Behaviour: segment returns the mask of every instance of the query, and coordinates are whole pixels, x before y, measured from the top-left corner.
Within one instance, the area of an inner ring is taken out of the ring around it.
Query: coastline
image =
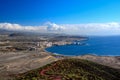
[[[86,53],[79,55],[69,55],[57,53],[52,52],[45,50],[48,48],[49,48],[53,47],[57,45],[54,45],[52,46],[46,47],[45,46],[44,51],[55,55],[59,55],[60,57],[60,55],[65,56],[81,56],[88,55],[99,56],[103,57],[101,56],[108,57],[120,57],[120,55],[98,55],[94,53]],[[57,46],[62,46],[71,45],[73,44],[66,44],[62,45],[58,45]]]
[[[107,49],[107,51],[104,52],[105,49],[103,50],[103,52],[97,52],[95,51],[95,52],[94,51],[89,51],[87,52],[87,51],[84,51],[80,53],[78,52],[79,54],[77,54],[73,52],[73,53],[71,53],[70,55],[67,53],[67,55],[65,54],[65,52],[62,53],[62,52],[59,53],[58,51],[55,51],[53,50],[51,51],[51,53],[53,53],[53,54],[57,54],[57,55],[64,55],[64,56],[82,56],[82,55],[96,55],[96,56],[107,56],[108,58],[109,56],[112,57],[113,56],[114,57],[115,56],[115,57],[119,57],[120,56],[119,53],[115,53],[115,52],[109,53],[110,51],[109,51],[109,48]],[[91,46],[87,44],[92,44],[93,42],[92,43],[86,42],[86,41],[88,41],[89,39],[88,37],[87,38],[82,38],[78,40],[74,40],[69,42],[69,44],[66,44],[66,41],[63,41],[64,44],[59,43],[59,41],[55,41],[58,42],[58,44],[52,45],[51,46],[45,48],[46,51],[48,52],[50,52],[49,50],[46,50],[47,48],[54,47],[57,45],[57,46],[63,46],[63,48],[62,49],[65,48],[64,46],[68,46],[68,45],[79,45],[82,46],[82,45],[85,45],[85,46],[90,46],[90,47],[97,47],[97,46]],[[96,48],[87,48],[87,47],[83,47],[87,49],[96,49]],[[76,42],[78,42],[78,44],[76,44]],[[104,44],[102,45],[104,47]],[[56,47],[55,49],[57,49]],[[92,38],[91,41],[92,41]],[[75,44],[74,41],[75,41]],[[110,49],[112,49],[110,48]],[[83,49],[83,50],[85,50]],[[99,37],[98,37],[99,38]],[[84,42],[85,41],[85,42]],[[99,46],[99,45],[98,45]],[[100,45],[101,46],[101,45]],[[107,46],[108,47],[108,46]],[[100,47],[101,48],[101,47]],[[59,50],[59,49],[58,49]],[[101,49],[102,50],[102,49]],[[98,51],[99,51],[99,50]],[[108,54],[109,53],[109,54]],[[74,55],[75,54],[75,55]]]
[[[47,47],[43,49],[45,50],[44,51],[48,53],[58,59],[74,58],[83,59],[84,59],[92,61],[100,64],[115,68],[120,69],[120,56],[119,55],[117,56],[111,55],[113,56],[109,55],[102,55],[90,54],[90,53],[82,55],[65,55],[57,53],[53,53],[46,50],[46,48],[49,48]],[[67,45],[66,43],[65,45]],[[58,46],[60,46],[59,44]],[[51,45],[51,47],[52,47],[52,46]]]
[[[10,76],[8,75],[12,75],[26,72],[43,66],[47,64],[49,64],[55,61],[63,59],[70,58],[83,59],[91,61],[104,65],[119,69],[120,69],[120,57],[118,56],[119,57],[111,56],[100,56],[88,54],[86,55],[74,55],[76,56],[72,55],[72,56],[67,55],[63,55],[55,53],[50,52],[46,50],[46,48],[54,46],[55,45],[49,46],[51,45],[47,46],[46,45],[52,42],[47,42],[46,44],[46,40],[43,44],[43,46],[41,43],[41,46],[36,46],[36,48],[32,51],[17,51],[9,52],[9,51],[4,54],[0,53],[1,56],[0,57],[1,64],[0,69],[0,73],[1,71],[0,77],[6,76],[5,78]],[[70,43],[68,44],[66,43],[68,42],[64,42],[62,40],[62,46],[63,44],[64,43],[64,45],[69,45],[71,42],[70,41],[67,43]],[[58,43],[57,47],[61,45],[61,41],[60,43],[56,41],[56,43]]]

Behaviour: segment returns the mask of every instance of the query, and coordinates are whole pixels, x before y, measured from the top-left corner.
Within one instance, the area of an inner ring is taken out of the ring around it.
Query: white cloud
[[[0,23],[0,29],[12,30],[23,31],[38,31],[36,32],[41,31],[45,31],[46,29],[46,27],[44,26],[22,26],[18,24],[4,23]]]
[[[17,30],[26,31],[30,31],[43,32],[59,32],[64,30],[64,27],[56,24],[54,23],[48,22],[43,25],[41,26],[23,26],[18,24],[4,23],[0,23],[0,29],[13,30]]]
[[[66,31],[67,33],[71,33],[72,31],[72,34],[85,35],[120,35],[120,23],[114,22],[110,22],[112,23],[95,23],[81,24],[64,24],[63,26],[67,28]]]
[[[55,23],[48,22],[44,24],[47,26],[47,30],[50,31],[62,31],[66,28],[60,25],[55,24]]]
[[[29,31],[44,32],[50,32],[65,33],[70,34],[85,35],[120,35],[120,23],[115,22],[105,23],[96,23],[80,24],[63,24],[59,25],[54,23],[48,22],[43,25],[41,26],[22,26],[18,24],[4,23],[0,23],[0,29],[14,30]]]
[[[17,29],[21,30],[22,28],[20,25],[16,24],[4,23],[0,23],[0,28],[4,29],[13,30],[17,30]]]

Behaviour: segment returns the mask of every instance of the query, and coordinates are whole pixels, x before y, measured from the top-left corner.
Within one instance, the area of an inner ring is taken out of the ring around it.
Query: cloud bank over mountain
[[[44,24],[47,26],[47,31],[64,31],[65,27],[60,25],[55,24],[55,23],[48,22]]]
[[[4,23],[0,23],[0,29],[11,30],[24,31],[41,31],[46,30],[46,27],[42,26],[23,26],[18,24]]]
[[[107,23],[96,23],[80,24],[63,24],[59,25],[54,23],[48,22],[44,24],[39,26],[23,26],[18,24],[4,23],[0,23],[0,29],[12,30],[21,31],[27,31],[40,32],[44,32],[48,33],[46,32],[50,33],[48,32],[63,33],[69,34],[80,35],[93,35],[97,36],[97,35],[101,36],[108,35],[120,35],[120,23],[115,22]]]

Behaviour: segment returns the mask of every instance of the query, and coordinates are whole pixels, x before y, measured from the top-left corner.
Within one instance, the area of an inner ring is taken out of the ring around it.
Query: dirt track
[[[46,68],[41,71],[40,70],[40,75],[45,76],[49,76],[49,79],[54,80],[62,80],[61,77],[62,76],[52,75],[48,75],[45,73],[51,69],[51,68],[56,67],[56,63],[54,63],[54,64]]]

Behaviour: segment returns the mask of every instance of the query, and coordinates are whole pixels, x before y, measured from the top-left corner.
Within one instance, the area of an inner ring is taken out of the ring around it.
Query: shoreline
[[[1,62],[0,71],[1,72],[0,77],[5,78],[13,77],[8,75],[12,75],[22,73],[38,68],[46,65],[58,60],[70,58],[83,59],[84,59],[98,63],[104,65],[119,69],[120,69],[120,59],[119,55],[118,57],[113,56],[115,57],[107,56],[100,56],[88,54],[86,55],[64,55],[56,53],[53,53],[46,50],[46,48],[48,48],[56,45],[48,46],[46,46],[52,42],[46,42],[48,43],[44,42],[45,43],[41,42],[40,46],[36,46],[36,48],[35,49],[31,51],[27,50],[23,51],[18,51],[20,50],[16,51],[12,50],[11,52],[9,51],[4,53],[6,54],[0,56],[0,64]],[[59,44],[56,46],[60,46],[61,44],[68,45],[72,42],[68,41],[70,42],[60,41],[62,42],[56,41],[55,44]],[[1,51],[0,54],[2,54]],[[2,77],[5,76],[7,77]],[[54,45],[54,42],[53,43]]]
[[[119,69],[120,69],[120,58],[119,54],[118,56],[104,55],[88,54],[80,55],[65,55],[57,53],[53,53],[46,50],[47,47],[45,48],[44,49],[45,52],[50,54],[52,56],[58,59],[59,60],[60,59],[73,58],[77,58],[75,59],[79,58],[77,59],[83,59],[95,62],[99,64],[100,64],[114,68]],[[65,45],[67,45],[66,43]],[[60,46],[59,44],[58,46]],[[51,45],[51,47],[52,47],[52,46]]]
[[[48,53],[50,53],[54,55],[65,56],[79,56],[90,55],[95,56],[99,56],[103,57],[101,56],[108,57],[120,57],[120,55],[98,55],[94,53],[87,53],[79,55],[67,55],[58,53],[50,52],[45,49],[50,48],[52,47],[57,45],[53,45],[53,46],[48,47],[44,48],[44,51]],[[67,44],[63,45],[58,45],[56,46],[61,46],[72,45],[70,44]]]
[[[87,45],[87,43],[83,43],[83,41],[89,40],[89,38],[82,38],[84,39],[80,39],[79,41],[75,41],[77,40],[67,42],[68,41],[61,41],[65,44],[62,44],[57,41],[57,43],[50,46],[44,48],[45,51],[51,53],[55,55],[59,55],[60,57],[60,55],[65,56],[82,56],[87,55],[100,56],[113,57],[120,57],[120,55],[103,55],[105,54],[102,55],[94,53],[85,53],[78,55],[79,54],[75,55],[71,55],[61,54],[60,53],[47,51],[46,49],[49,48],[56,46],[60,46],[73,45],[78,45],[82,46],[83,45]],[[77,42],[79,42],[79,44],[74,44],[74,41]]]

